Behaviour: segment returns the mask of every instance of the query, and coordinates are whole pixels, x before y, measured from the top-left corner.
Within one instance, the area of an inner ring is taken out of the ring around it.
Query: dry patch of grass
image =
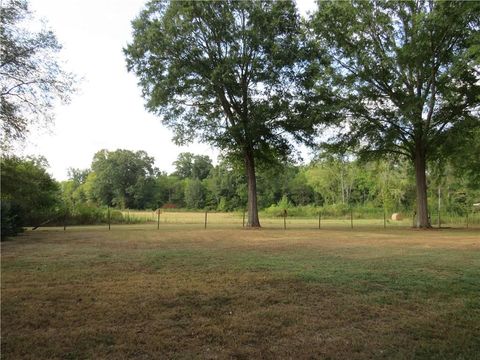
[[[122,211],[124,219],[133,223],[143,223],[143,228],[153,224],[156,228],[158,219],[162,227],[170,228],[174,226],[186,226],[200,229],[204,227],[205,219],[205,211],[185,211],[166,209],[161,209],[160,220],[156,211],[138,210],[128,210]],[[221,212],[209,211],[207,215],[207,225],[209,229],[220,228],[241,228],[243,224],[243,212]],[[285,224],[288,229],[318,229],[319,223],[318,215],[313,216],[288,216]],[[372,228],[383,229],[384,225],[384,220],[382,216],[375,218],[366,218],[361,213],[354,213],[353,220],[353,226],[355,229],[362,228]],[[321,228],[326,229],[341,229],[345,230],[351,228],[351,220],[349,215],[334,218],[322,216],[321,221]],[[261,222],[262,226],[272,229],[284,229],[284,217],[265,214],[261,214]],[[442,217],[442,225],[444,228],[448,227],[467,228],[466,218],[454,217]],[[401,228],[408,228],[412,226],[412,218],[408,216],[402,220],[393,222],[390,218],[386,218],[385,227],[390,229]],[[479,229],[480,223],[480,219],[477,214],[472,214],[469,219],[469,227]],[[432,220],[436,222],[436,218]]]
[[[167,228],[146,230],[133,226],[117,226],[109,232],[103,228],[76,228],[66,232],[55,230],[30,232],[2,245],[2,357],[29,359],[49,358],[68,359],[106,358],[111,359],[272,358],[331,358],[335,359],[394,358],[453,358],[476,359],[480,351],[480,235],[478,231],[443,230],[429,231],[365,229],[361,231],[319,230],[210,230]]]

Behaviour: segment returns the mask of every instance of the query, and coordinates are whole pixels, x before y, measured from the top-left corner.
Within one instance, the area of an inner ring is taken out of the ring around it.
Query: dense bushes
[[[103,209],[92,205],[82,204],[78,205],[68,213],[67,220],[69,225],[78,225],[97,224],[106,223],[108,220],[107,216],[107,212]]]
[[[47,173],[46,169],[48,165],[45,159],[41,158],[22,158],[14,156],[3,156],[1,159],[1,200],[2,204],[1,211],[2,231],[1,235],[2,239],[8,236],[12,236],[22,231],[22,228],[26,226],[37,225],[57,213],[61,207],[59,187],[56,181]]]
[[[65,223],[70,226],[75,225],[89,225],[108,224],[109,222],[112,224],[126,224],[143,223],[151,221],[153,219],[143,216],[137,216],[134,214],[130,215],[129,211],[126,213],[119,210],[106,207],[98,207],[93,205],[81,204],[76,206],[66,214]]]
[[[291,164],[266,169],[260,168],[257,175],[259,195],[258,202],[263,217],[282,217],[286,209],[289,217],[315,218],[320,214],[326,219],[348,219],[352,212],[355,219],[382,219],[385,214],[388,219],[392,213],[401,212],[405,218],[413,216],[415,204],[415,191],[406,165],[383,162],[360,165],[355,161],[329,159],[315,162],[308,166],[296,166]],[[22,158],[6,156],[1,159],[2,201],[2,238],[20,233],[25,226],[84,225],[107,224],[110,210],[110,224],[155,222],[156,216],[120,211],[122,203],[112,199],[104,201],[97,196],[97,174],[90,169],[84,170],[71,169],[70,174],[71,179],[59,184],[46,172],[47,162],[41,158]],[[134,184],[150,184],[131,194],[131,186],[125,190],[127,195],[137,194],[122,204],[137,204],[135,199],[141,194],[142,204],[139,208],[148,209],[164,208],[170,211],[228,211],[243,211],[247,200],[245,180],[245,174],[224,161],[213,167],[207,164],[202,178],[184,178],[186,171],[170,175],[158,172],[145,183],[141,179]],[[452,216],[465,222],[472,210],[472,203],[480,202],[480,190],[466,188],[461,181],[452,175],[447,178],[448,182],[429,187],[429,208],[432,221],[438,219],[438,187],[441,186],[441,218]],[[476,216],[469,221],[478,221]],[[112,207],[113,203],[118,203],[116,208]],[[189,168],[184,163],[183,170]]]
[[[308,217],[306,218],[317,217],[320,213],[323,218],[341,219],[350,217],[352,212],[355,218],[360,219],[367,219],[382,218],[384,214],[384,209],[370,205],[360,206],[359,205],[351,207],[346,204],[336,204],[320,206],[313,205],[295,206],[284,196],[280,202],[267,208],[263,212],[263,216],[280,217],[284,216],[284,210],[287,210],[287,216],[292,217]],[[386,215],[390,217],[391,213],[399,210],[386,211]]]
[[[21,216],[22,212],[20,207],[16,204],[9,201],[1,200],[1,237],[3,241],[6,237],[13,236],[23,231],[23,224],[24,222]]]

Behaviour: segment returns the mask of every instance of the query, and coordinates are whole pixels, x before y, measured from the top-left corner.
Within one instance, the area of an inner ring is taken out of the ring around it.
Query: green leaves
[[[342,108],[340,112],[320,106],[320,111],[325,111],[332,115],[331,124],[337,119],[348,123],[347,132],[338,141],[357,145],[359,150],[369,153],[398,153],[414,158],[415,142],[419,140],[425,147],[428,154],[433,152],[436,137],[447,131],[456,123],[475,116],[475,110],[478,106],[478,76],[470,60],[475,50],[470,47],[479,29],[478,5],[468,4],[464,2],[410,2],[354,1],[349,2],[320,2],[318,11],[311,20],[318,46],[332,59],[332,75],[319,76],[315,85],[320,93],[326,93],[332,96],[334,102]],[[325,87],[337,89],[334,94],[328,93]]]
[[[173,175],[177,176],[181,179],[189,178],[202,180],[206,178],[213,169],[212,160],[208,156],[202,155],[195,155],[189,152],[185,152],[179,154],[176,161],[173,163],[176,169]]]
[[[294,4],[290,1],[274,2],[259,1],[243,2],[232,1],[218,2],[175,1],[167,3],[152,0],[132,24],[134,29],[134,41],[124,49],[129,70],[137,74],[149,110],[160,115],[164,123],[175,131],[175,141],[182,145],[196,138],[232,153],[241,152],[246,145],[257,149],[263,146],[278,148],[282,154],[287,150],[280,130],[295,131],[291,102],[294,95],[292,83],[295,70],[294,66],[298,58],[300,26]]]
[[[23,0],[9,0],[2,2],[0,9],[0,40],[1,44],[0,59],[0,115],[2,131],[2,147],[7,148],[16,140],[23,140],[32,123],[47,125],[53,118],[52,106],[58,100],[64,103],[68,103],[71,95],[75,90],[75,76],[62,69],[58,62],[57,55],[61,48],[54,34],[43,27],[40,31],[32,33],[22,26],[22,20],[31,19],[31,14],[28,9],[28,3]]]
[[[2,240],[4,236],[15,235],[22,230],[22,227],[29,225],[36,225],[45,219],[48,214],[53,214],[59,210],[60,204],[59,188],[57,182],[48,174],[46,169],[48,166],[44,158],[21,158],[14,156],[2,156],[1,161],[1,182],[2,188],[1,197],[2,209],[1,214],[2,232]]]
[[[437,160],[441,155],[440,147],[446,137],[451,137],[459,127],[468,132],[480,126],[478,115],[480,85],[478,72],[475,68],[475,48],[471,45],[478,36],[480,21],[478,4],[462,2],[400,1],[360,1],[338,2],[318,2],[319,9],[312,18],[313,40],[320,56],[330,60],[330,70],[324,74],[319,71],[315,82],[311,83],[311,99],[317,100],[318,117],[326,123],[337,127],[338,133],[330,140],[336,149],[355,149],[362,158],[382,157],[392,154],[410,159],[416,170],[417,198],[419,226],[429,227],[428,221],[425,177],[427,160]],[[329,62],[319,59],[316,63],[320,66]]]
[[[115,151],[100,150],[96,153],[92,162],[92,170],[95,175],[91,190],[93,197],[97,198],[99,202],[108,205],[114,205],[120,208],[144,208],[150,197],[153,190],[153,177],[155,169],[153,167],[154,159],[143,151],[132,152],[132,151],[119,149]]]

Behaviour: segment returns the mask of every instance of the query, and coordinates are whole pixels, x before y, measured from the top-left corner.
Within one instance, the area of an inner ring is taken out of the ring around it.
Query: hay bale
[[[402,213],[393,213],[391,217],[391,220],[395,221],[399,221],[403,220],[403,218],[401,214]]]

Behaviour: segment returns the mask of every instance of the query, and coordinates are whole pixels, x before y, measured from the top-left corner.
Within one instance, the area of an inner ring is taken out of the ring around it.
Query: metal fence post
[[[438,191],[438,228],[441,228],[441,189],[439,186]]]

